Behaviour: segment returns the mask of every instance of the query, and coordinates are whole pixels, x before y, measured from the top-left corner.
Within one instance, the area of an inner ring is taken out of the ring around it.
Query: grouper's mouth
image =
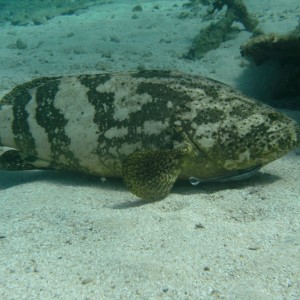
[[[294,121],[293,122],[293,129],[290,129],[288,136],[286,130],[282,130],[281,133],[283,135],[287,135],[289,138],[285,141],[278,142],[277,148],[273,149],[269,152],[264,153],[264,159],[262,156],[261,160],[257,160],[262,166],[267,164],[286,155],[290,152],[292,151],[299,146],[300,146],[300,128],[298,124]]]
[[[204,178],[203,179],[194,177],[190,177],[189,180],[192,185],[198,185],[199,183],[214,182],[219,182],[234,181],[243,180],[253,176],[255,174],[260,170],[262,166],[258,165],[253,167],[241,170],[235,171],[232,172],[223,176],[214,177]]]

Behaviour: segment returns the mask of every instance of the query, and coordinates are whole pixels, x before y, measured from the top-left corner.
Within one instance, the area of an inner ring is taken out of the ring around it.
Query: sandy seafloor
[[[99,179],[65,172],[46,171],[0,172],[0,299],[254,299],[300,299],[300,248],[299,211],[300,189],[300,158],[297,150],[265,167],[260,173],[248,180],[241,182],[205,184],[193,188],[188,182],[177,184],[170,195],[162,201],[151,203],[140,201],[128,192],[121,180],[107,180],[103,182]],[[201,61],[188,61],[180,58],[190,44],[200,25],[207,26],[196,18],[178,19],[184,1],[142,1],[143,12],[137,13],[138,19],[132,19],[132,8],[139,1],[116,1],[113,3],[94,7],[77,15],[55,17],[42,25],[13,26],[9,24],[1,24],[0,64],[0,90],[2,95],[15,85],[39,76],[89,73],[94,72],[162,68],[207,76],[227,83],[258,99],[267,99],[272,76],[276,77],[276,63],[267,63],[260,67],[253,66],[239,55],[239,45],[251,35],[242,30],[235,39],[223,43],[219,49],[209,52]],[[299,18],[300,4],[298,0],[245,0],[250,11],[258,15],[261,27],[267,32],[287,32],[295,28]],[[17,38],[28,44],[26,49],[14,49]],[[287,112],[299,120],[299,111]],[[160,10],[153,9],[154,4],[159,4]]]

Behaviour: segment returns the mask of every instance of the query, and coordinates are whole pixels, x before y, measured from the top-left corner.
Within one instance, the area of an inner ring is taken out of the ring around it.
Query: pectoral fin
[[[181,170],[181,162],[185,155],[190,151],[190,147],[184,147],[184,148],[172,150],[161,150],[153,151],[151,150],[137,151],[129,155],[124,161],[122,166],[123,178],[128,188],[132,193],[141,198],[147,200],[158,200],[167,196],[174,184]]]

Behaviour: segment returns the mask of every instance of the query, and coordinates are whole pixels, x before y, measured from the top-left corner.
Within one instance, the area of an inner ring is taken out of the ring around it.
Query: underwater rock
[[[131,192],[141,198],[148,200],[157,200],[166,197],[177,179],[192,179],[193,185],[199,182],[236,180],[248,177],[257,171],[262,166],[286,154],[299,144],[300,129],[294,121],[270,107],[249,98],[234,89],[216,81],[204,77],[164,71],[151,70],[129,73],[106,73],[89,75],[39,78],[16,87],[0,101],[0,146],[12,147],[0,156],[0,169],[9,170],[42,169],[56,169],[71,170],[101,177],[122,177]]]
[[[183,58],[192,59],[200,59],[209,51],[217,48],[227,39],[229,35],[232,31],[232,25],[235,21],[240,22],[244,25],[245,29],[253,33],[256,30],[258,23],[257,19],[249,14],[246,7],[241,0],[216,0],[212,2],[212,7],[209,13],[212,14],[216,10],[221,10],[223,6],[227,5],[227,10],[225,16],[223,17],[217,22],[211,24],[207,27],[201,30],[199,34],[195,37],[192,45],[186,54],[183,55]]]
[[[300,97],[300,25],[294,30],[286,34],[263,34],[249,39],[246,43],[241,46],[241,54],[252,59],[258,66],[269,60],[275,60],[280,61],[281,64],[282,76],[279,82],[275,85],[272,97],[275,99],[279,99],[287,97]]]
[[[183,55],[183,58],[194,60],[192,59],[201,59],[207,52],[211,50],[216,49],[221,45],[221,43],[227,40],[226,38],[231,31],[231,27],[236,17],[230,13],[225,17],[220,19],[219,21],[211,23],[209,26],[201,30],[199,34],[195,37],[192,46],[187,53]]]
[[[274,59],[278,60],[283,63],[293,63],[300,64],[300,30],[297,30],[290,33],[284,35],[274,34],[263,34],[253,38],[249,39],[246,43],[241,46],[241,55],[251,57],[256,64],[259,65],[266,61],[270,59]]]
[[[244,26],[246,30],[250,32],[254,32],[255,31],[257,26],[258,26],[258,20],[253,16],[249,14],[247,8],[243,2],[242,0],[214,0],[212,4],[212,13],[216,10],[221,10],[225,5],[227,6],[227,10],[232,12],[236,17],[236,21],[241,22]]]

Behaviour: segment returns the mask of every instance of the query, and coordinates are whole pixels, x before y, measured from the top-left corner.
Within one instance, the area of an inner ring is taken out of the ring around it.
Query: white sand
[[[178,183],[168,198],[151,204],[140,201],[129,193],[121,181],[109,180],[102,182],[98,179],[62,172],[0,172],[0,299],[252,299],[300,299],[300,234],[299,227],[300,204],[300,165],[299,154],[293,153],[263,168],[261,172],[247,181],[222,184],[209,184],[193,187],[188,183]],[[2,95],[15,85],[39,76],[86,73],[117,70],[134,70],[138,67],[174,69],[207,76],[226,82],[257,98],[266,98],[265,83],[259,75],[273,77],[274,64],[244,68],[245,60],[239,55],[239,45],[251,35],[243,30],[235,39],[223,43],[220,49],[210,52],[200,61],[187,61],[180,58],[200,26],[198,19],[177,19],[183,1],[144,1],[138,20],[131,19],[131,9],[138,1],[115,1],[115,4],[99,6],[77,16],[57,17],[40,26],[15,27],[8,24],[1,24],[0,65],[0,91]],[[258,15],[263,29],[267,31],[286,32],[295,28],[300,5],[298,0],[247,0],[249,9]],[[23,50],[7,48],[19,38],[29,46]],[[299,120],[299,111],[290,114]],[[154,4],[159,4],[160,10],[152,10]],[[179,8],[172,7],[175,2]]]

